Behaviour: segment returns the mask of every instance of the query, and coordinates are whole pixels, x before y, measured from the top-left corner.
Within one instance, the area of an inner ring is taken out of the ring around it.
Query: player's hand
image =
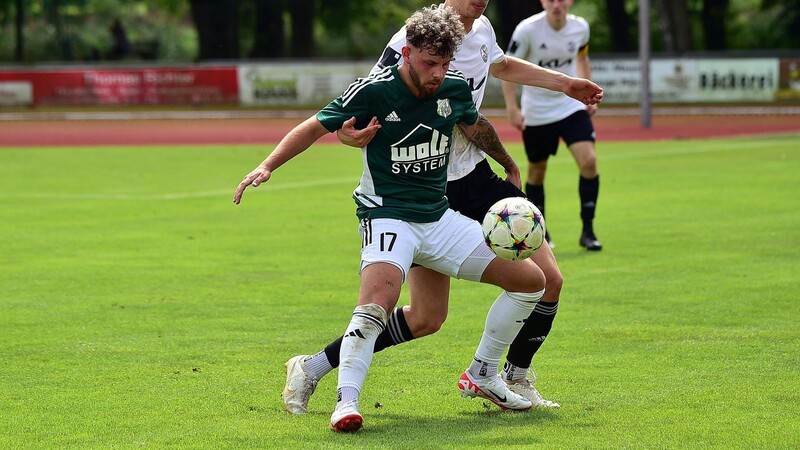
[[[525,127],[524,122],[524,117],[519,109],[515,108],[516,109],[507,109],[507,115],[511,126],[520,131],[524,131]]]
[[[271,176],[271,171],[262,166],[259,166],[247,175],[238,186],[234,194],[233,201],[235,204],[239,204],[245,189],[249,186],[257,187],[261,184],[267,182]]]
[[[587,105],[594,105],[601,102],[603,97],[604,91],[600,86],[589,80],[581,78],[572,78],[568,83],[564,91],[565,94],[582,102]]]
[[[514,165],[514,167],[510,169],[506,169],[506,181],[512,184],[518,188],[522,190],[521,181],[521,177],[520,172],[518,166]]]
[[[374,137],[377,132],[381,127],[378,121],[377,117],[373,117],[370,122],[365,128],[358,130],[355,127],[356,117],[352,117],[344,122],[341,129],[337,130],[337,137],[343,144],[359,148],[365,147]]]
[[[593,105],[587,105],[586,108],[587,111],[590,116],[593,116],[596,112],[598,108],[599,107],[595,104],[591,104]]]

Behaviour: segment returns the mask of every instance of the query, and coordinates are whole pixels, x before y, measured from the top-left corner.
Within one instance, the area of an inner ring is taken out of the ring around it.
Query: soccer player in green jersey
[[[488,18],[483,14],[488,5],[488,0],[446,0],[438,6],[451,8],[458,12],[467,33],[450,66],[464,75],[472,89],[473,102],[480,108],[490,73],[497,79],[554,90],[554,94],[589,105],[602,101],[603,89],[589,80],[577,78],[506,55],[496,42],[496,34]],[[488,208],[497,201],[509,197],[523,197],[519,169],[485,119],[486,132],[466,137],[457,127],[454,131],[448,169],[447,195],[450,208],[481,223]],[[546,290],[509,349],[501,375],[510,389],[530,400],[535,407],[560,407],[559,403],[544,398],[534,385],[536,378],[532,362],[551,330],[558,310],[563,277],[550,246],[542,246],[531,258],[546,276]],[[395,308],[389,315],[386,330],[376,339],[375,352],[438,332],[446,319],[448,311],[450,278],[425,267],[414,266],[407,277],[410,304]],[[306,413],[309,400],[321,379],[338,366],[342,335],[338,337],[316,353],[296,355],[286,362],[287,377],[282,396],[285,410],[293,414]],[[355,118],[346,122],[337,133],[341,143],[360,148],[366,146],[380,128],[397,120],[393,114],[376,117],[364,127],[356,129]],[[370,73],[376,73],[401,61],[407,30],[403,27],[391,37],[383,53]],[[499,163],[505,171],[506,180],[499,178],[490,166],[487,155]],[[462,395],[470,395],[462,389]]]
[[[480,119],[468,84],[461,73],[448,70],[454,54],[464,37],[465,31],[458,14],[448,8],[429,7],[416,12],[406,21],[407,43],[402,50],[402,63],[356,81],[338,98],[288,133],[269,156],[243,179],[235,191],[234,202],[239,203],[245,190],[268,181],[273,171],[308,148],[326,133],[336,131],[351,117],[364,126],[375,116],[393,118],[382,127],[368,145],[361,149],[364,168],[359,184],[353,194],[357,207],[362,243],[358,300],[341,345],[336,407],[329,423],[334,431],[358,431],[364,421],[359,411],[358,400],[372,357],[376,338],[386,327],[387,311],[392,311],[398,300],[401,286],[413,262],[451,277],[493,284],[505,290],[495,299],[486,320],[486,328],[469,369],[463,373],[459,382],[462,391],[488,399],[504,409],[525,410],[533,406],[530,401],[511,391],[498,375],[498,362],[544,292],[545,276],[531,260],[512,262],[497,258],[485,245],[479,224],[449,208],[445,194],[448,164],[454,128],[459,122],[468,136],[479,135],[486,123]]]

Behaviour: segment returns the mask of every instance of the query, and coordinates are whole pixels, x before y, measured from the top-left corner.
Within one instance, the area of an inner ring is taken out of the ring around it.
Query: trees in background
[[[800,49],[800,0],[649,0],[651,4],[652,43],[654,51],[678,54],[693,51],[716,50],[739,50]],[[639,0],[580,0],[573,9],[589,4],[595,6],[591,21],[593,34],[603,36],[608,33],[608,38],[598,40],[593,37],[592,46],[595,52],[624,52],[637,50],[638,20],[634,20],[638,15]]]
[[[198,59],[203,60],[232,59],[238,58],[240,54],[239,39],[239,27],[237,5],[237,0],[189,0],[191,7],[192,18],[197,31],[198,49]]]
[[[625,0],[606,0],[606,11],[611,32],[611,45],[615,52],[628,52],[637,50],[634,43],[638,42],[635,31],[634,24],[636,23],[633,17],[627,11],[625,5]]]
[[[111,43],[110,24],[117,18],[125,28],[132,47],[131,58],[191,61],[323,57],[370,59],[381,53],[384,44],[414,9],[431,4],[429,0],[179,0],[0,0],[0,62],[99,61],[106,59]],[[679,53],[701,50],[800,49],[800,0],[649,0],[652,4],[652,44],[655,52]],[[592,53],[636,52],[638,44],[638,0],[578,0],[571,11],[585,17],[592,27]],[[501,47],[505,47],[519,21],[541,10],[538,0],[494,0],[487,13],[495,25]]]
[[[725,34],[726,28],[726,17],[730,4],[730,0],[704,0],[701,15],[702,28],[704,32],[705,45],[707,50],[722,50],[726,49],[726,38]]]
[[[692,36],[693,32],[690,20],[688,5],[686,0],[654,0],[654,4],[652,9],[655,13],[657,20],[658,29],[661,35],[661,43],[663,46],[663,50],[673,53],[684,53],[694,49]]]
[[[187,60],[187,54],[196,54],[197,45],[196,30],[189,19],[189,0],[0,0],[0,63],[26,63],[72,61],[79,62],[92,62],[108,59],[113,42],[111,27],[115,19],[119,19],[132,43],[133,52],[130,56],[139,59],[152,59],[159,58],[179,60]]]

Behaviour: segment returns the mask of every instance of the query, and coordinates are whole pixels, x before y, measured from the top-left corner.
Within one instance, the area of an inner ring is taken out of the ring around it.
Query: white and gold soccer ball
[[[514,261],[528,258],[543,244],[545,236],[545,225],[543,216],[536,206],[524,197],[510,197],[499,201],[492,205],[486,214],[482,223],[482,228],[485,242],[496,255],[501,258]]]

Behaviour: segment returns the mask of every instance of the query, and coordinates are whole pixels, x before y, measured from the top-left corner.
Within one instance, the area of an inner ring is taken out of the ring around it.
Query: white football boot
[[[467,370],[459,378],[458,388],[461,392],[462,397],[481,397],[490,401],[495,404],[503,410],[507,410],[522,411],[530,409],[532,405],[531,401],[513,392],[509,388],[498,375],[482,379],[474,379]]]
[[[302,414],[307,412],[307,405],[310,397],[314,392],[319,380],[314,378],[311,374],[307,372],[303,361],[309,355],[298,355],[288,360],[285,364],[287,371],[286,383],[281,395],[283,401],[284,409],[290,413],[295,414]]]
[[[537,389],[535,388],[533,384],[536,380],[536,376],[531,367],[527,372],[527,376],[520,380],[508,380],[504,373],[506,372],[501,373],[501,377],[510,390],[524,397],[531,402],[534,407],[558,408],[561,404],[548,400],[544,399]]]
[[[358,410],[359,406],[357,400],[351,400],[335,410],[332,415],[330,421],[330,426],[333,431],[338,432],[356,432],[362,427],[363,419]]]

